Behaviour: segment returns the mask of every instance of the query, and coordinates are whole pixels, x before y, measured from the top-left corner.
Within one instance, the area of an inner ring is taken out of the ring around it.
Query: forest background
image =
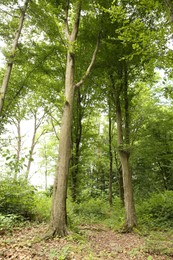
[[[172,27],[173,7],[171,1],[166,0],[154,1],[125,1],[82,1],[78,0],[70,1],[19,1],[3,0],[0,6],[0,39],[2,43],[3,63],[0,70],[0,78],[2,82],[0,101],[0,149],[0,203],[2,230],[10,228],[15,219],[26,220],[49,221],[49,228],[44,238],[67,235],[68,228],[85,221],[104,221],[110,228],[121,229],[125,232],[131,232],[137,229],[146,230],[158,229],[170,232],[173,221],[173,173],[173,145],[172,80],[173,72]],[[48,181],[55,179],[54,184]]]

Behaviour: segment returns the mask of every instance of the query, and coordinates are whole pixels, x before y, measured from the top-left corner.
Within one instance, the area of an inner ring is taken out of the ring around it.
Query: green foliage
[[[0,209],[1,213],[6,214],[14,214],[22,216],[26,219],[32,219],[33,217],[34,202],[34,198],[35,188],[32,186],[21,180],[19,181],[8,178],[0,181]]]
[[[108,201],[102,198],[90,198],[90,199],[83,201],[82,202],[78,204],[68,200],[68,220],[70,228],[74,229],[78,225],[82,223],[92,223],[99,222],[111,228],[115,229],[119,229],[123,223],[124,219],[123,217],[124,213],[124,209],[122,208],[120,200],[117,197],[114,201],[114,204],[112,208],[109,207]]]
[[[173,198],[173,191],[166,191],[163,193],[153,194],[149,199],[145,201],[141,204],[137,206],[137,211],[139,218],[139,225],[143,225],[145,227],[153,229],[157,228],[158,229],[168,229],[173,227],[173,202],[172,204]]]
[[[8,176],[13,177],[13,176],[17,177],[18,173],[22,171],[24,169],[26,158],[27,160],[27,156],[23,157],[20,159],[18,159],[16,154],[11,152],[9,149],[7,149],[3,152],[2,156],[5,160],[5,171]]]
[[[44,192],[37,192],[35,188],[31,185],[30,185],[23,181],[18,181],[11,179],[5,179],[0,182],[0,209],[1,213],[5,215],[10,216],[10,214],[19,216],[25,218],[23,219],[34,220],[39,221],[39,222],[48,220],[50,215],[51,201],[51,197],[47,196],[48,195]]]
[[[48,221],[50,217],[51,204],[51,200],[52,200],[50,196],[46,196],[48,195],[44,192],[36,192],[34,196],[34,211],[33,209],[34,215],[34,220],[41,222],[44,221]]]
[[[91,198],[90,200],[86,202],[87,201],[82,202],[76,206],[76,213],[80,214],[81,215],[87,219],[99,220],[103,220],[105,217],[107,213],[107,203],[104,201],[98,198]]]
[[[0,214],[0,234],[2,234],[6,231],[11,231],[13,227],[17,225],[22,222],[23,222],[23,218],[20,216],[14,214],[10,214],[4,215]]]

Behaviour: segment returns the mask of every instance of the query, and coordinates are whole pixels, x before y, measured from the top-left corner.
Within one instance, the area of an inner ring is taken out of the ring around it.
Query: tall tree
[[[150,64],[150,74],[154,73],[154,64],[158,55],[163,48],[163,44],[165,44],[165,39],[161,25],[163,22],[160,18],[161,5],[152,1],[144,6],[144,2],[133,1],[130,3],[127,1],[113,1],[111,8],[105,11],[110,14],[113,27],[109,25],[107,32],[109,36],[105,41],[105,50],[107,59],[109,63],[107,65],[107,73],[111,80],[110,86],[112,89],[112,100],[115,104],[116,109],[117,135],[118,152],[121,161],[123,178],[125,210],[126,215],[125,230],[130,232],[136,224],[135,208],[133,196],[132,175],[130,164],[131,144],[130,139],[132,126],[130,118],[131,108],[131,101],[133,97],[133,90],[131,87],[136,80],[141,77],[144,77],[144,70],[149,75],[147,68]],[[116,58],[112,59],[112,52]],[[156,28],[158,28],[157,35],[155,32]],[[103,63],[106,65],[105,58]]]
[[[67,235],[67,220],[66,205],[67,189],[67,185],[69,166],[71,154],[71,134],[73,111],[73,107],[74,93],[75,87],[80,87],[84,82],[87,76],[88,76],[95,61],[96,55],[98,48],[98,42],[97,44],[90,63],[87,70],[82,78],[79,82],[75,84],[74,79],[75,57],[75,44],[77,39],[79,28],[81,13],[82,1],[78,0],[73,6],[73,10],[71,9],[72,5],[71,1],[66,1],[66,5],[64,6],[65,20],[64,18],[65,28],[65,34],[67,45],[67,58],[66,62],[65,85],[65,100],[61,124],[59,144],[59,154],[58,165],[54,185],[52,205],[51,220],[49,230],[45,237],[56,236],[63,236]],[[73,12],[73,17],[70,17],[70,11]]]

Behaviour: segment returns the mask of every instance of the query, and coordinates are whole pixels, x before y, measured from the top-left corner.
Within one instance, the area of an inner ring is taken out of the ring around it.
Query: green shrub
[[[163,229],[173,227],[173,191],[165,191],[164,193],[154,194],[147,200],[142,203],[142,204],[137,206],[138,220],[139,224],[145,225],[146,226],[150,228],[158,228]]]
[[[74,209],[76,214],[80,215],[86,218],[87,219],[102,219],[104,218],[107,211],[108,205],[108,203],[104,203],[106,202],[101,199],[97,198],[91,198],[90,200],[79,203],[81,204],[76,204],[75,208]]]
[[[90,199],[82,201],[81,203],[77,204],[78,203],[73,203],[69,198],[68,201],[67,206],[68,216],[68,220],[72,228],[76,225],[83,223],[90,223],[95,222],[103,224],[114,229],[119,229],[122,224],[124,220],[124,209],[122,208],[120,200],[117,197],[114,201],[114,204],[112,208],[110,208],[108,201],[102,198],[90,198]]]
[[[0,181],[0,212],[5,215],[12,214],[23,216],[26,219],[31,219],[33,218],[34,204],[34,198],[35,188],[32,186],[23,181],[22,180],[18,181],[8,178]]]
[[[34,198],[34,220],[41,222],[44,221],[48,221],[50,217],[51,205],[52,198],[49,196],[44,192],[36,192]]]
[[[0,234],[2,234],[6,232],[7,231],[11,231],[13,228],[15,226],[22,222],[23,222],[23,218],[20,216],[13,214],[4,215],[0,214]]]

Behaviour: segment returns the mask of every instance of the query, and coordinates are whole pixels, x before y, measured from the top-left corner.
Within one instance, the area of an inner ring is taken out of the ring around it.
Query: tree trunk
[[[122,167],[123,180],[124,196],[124,202],[126,215],[124,216],[126,217],[125,222],[125,230],[128,232],[132,231],[133,229],[136,225],[136,219],[134,203],[133,197],[132,178],[132,177],[129,165],[129,153],[123,149],[122,129],[121,120],[121,115],[120,111],[117,110],[117,132],[118,136],[119,154]]]
[[[118,173],[119,183],[119,192],[122,205],[122,206],[126,206],[124,204],[124,192],[123,177],[122,171],[122,167],[121,165],[118,169]]]
[[[82,124],[81,97],[80,90],[78,87],[76,90],[76,106],[74,107],[75,109],[76,116],[74,119],[74,126],[73,130],[74,132],[72,136],[73,136],[73,141],[72,139],[74,150],[73,152],[72,165],[71,179],[72,183],[72,197],[73,201],[77,201],[78,185],[79,166],[80,148],[80,146],[82,134]]]
[[[45,144],[44,149],[45,147],[44,151],[45,165],[45,190],[47,190],[48,186],[47,184],[48,180],[47,181],[48,175],[48,161],[47,148],[47,144],[45,141]]]
[[[65,99],[66,99],[62,116],[62,120],[61,124],[59,144],[59,154],[58,165],[54,185],[52,205],[51,219],[49,229],[47,233],[44,237],[45,239],[57,236],[62,237],[67,235],[67,218],[66,207],[67,189],[67,185],[69,166],[71,154],[72,144],[71,145],[72,123],[73,111],[74,93],[75,88],[80,87],[88,76],[95,61],[96,55],[99,45],[99,38],[98,40],[92,58],[91,62],[86,72],[82,78],[78,83],[74,84],[74,60],[75,62],[74,53],[75,41],[77,40],[77,36],[79,27],[81,8],[82,1],[80,0],[76,1],[75,12],[76,15],[74,21],[72,28],[71,34],[69,31],[69,23],[68,25],[69,17],[69,7],[70,1],[67,0],[65,12],[66,16],[65,23],[65,31],[67,39],[68,44],[67,53],[66,72],[65,77]]]
[[[17,129],[17,156],[16,154],[17,163],[18,165],[19,166],[21,154],[21,140],[22,142],[21,138],[22,140],[21,135],[21,120],[17,118],[15,122],[15,120],[13,120],[15,125]],[[14,180],[17,180],[19,172],[20,172],[20,168],[18,166],[17,168],[14,173]]]
[[[11,51],[10,61],[9,59],[8,63],[7,68],[4,76],[2,85],[0,91],[0,114],[2,113],[5,97],[7,90],[9,81],[11,74],[14,61],[13,62],[15,55],[15,51],[16,51],[19,39],[23,26],[25,15],[26,11],[28,6],[29,0],[26,0],[23,7],[19,10],[21,10],[21,15],[19,25],[17,30],[15,36],[13,44]]]
[[[74,86],[74,56],[68,52],[67,59],[66,71],[65,86],[65,96],[66,100],[62,116],[62,120],[60,133],[59,148],[59,158],[57,171],[54,186],[52,209],[50,229],[51,236],[58,236],[62,237],[67,235],[67,231],[66,208],[67,185],[69,166],[71,154],[71,132],[72,122],[73,108]]]
[[[122,84],[117,91],[116,100],[116,111],[117,127],[117,131],[118,141],[117,139],[118,146],[118,150],[122,167],[123,181],[124,193],[125,215],[125,231],[127,232],[131,232],[136,225],[137,224],[136,219],[135,209],[133,196],[132,177],[132,176],[129,164],[129,159],[130,155],[129,146],[130,141],[129,138],[129,122],[128,101],[127,90],[128,86],[127,77],[127,69],[125,65],[124,71],[125,69],[124,78],[122,75],[122,70],[120,73],[120,77],[122,81]],[[125,133],[123,136],[122,117],[120,95],[120,94],[123,90],[124,98],[125,120],[124,125],[125,123]]]
[[[28,182],[28,179],[31,167],[31,164],[33,160],[32,158],[33,158],[34,149],[37,142],[36,141],[36,133],[38,128],[37,123],[37,116],[35,112],[34,117],[34,130],[32,139],[31,146],[30,148],[28,161],[27,168],[25,176],[25,181]]]
[[[129,155],[128,153],[124,151],[120,151],[119,153],[122,166],[123,178],[124,196],[125,213],[126,213],[125,217],[126,217],[125,227],[125,231],[130,232],[131,232],[136,225],[136,219],[134,203],[133,195],[132,178],[131,171],[129,165]]]
[[[112,120],[110,110],[110,104],[109,107],[109,203],[111,208],[112,206],[112,192],[113,176],[113,161],[112,146]]]

